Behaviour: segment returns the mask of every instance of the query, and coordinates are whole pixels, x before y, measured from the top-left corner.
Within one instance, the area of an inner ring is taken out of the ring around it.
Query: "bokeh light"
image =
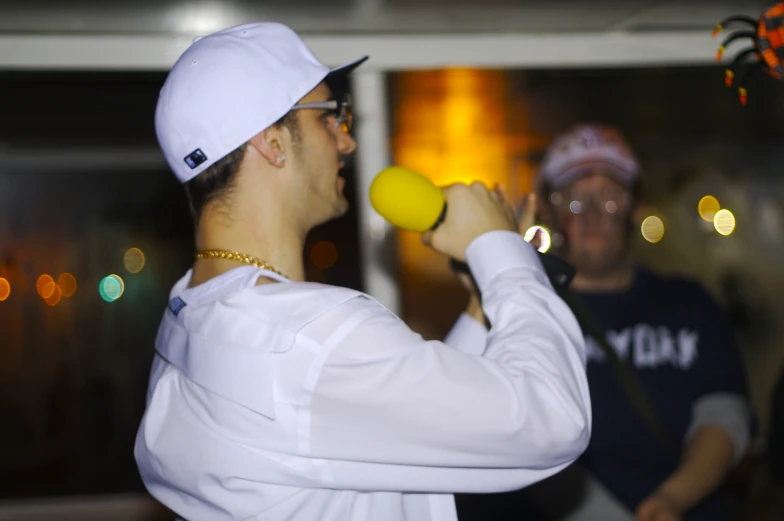
[[[113,302],[120,298],[124,294],[125,285],[123,279],[119,276],[115,274],[111,274],[102,279],[99,285],[99,293],[102,299],[108,302]]]
[[[10,296],[11,290],[11,286],[8,280],[4,278],[0,278],[0,301],[4,301]]]
[[[57,285],[53,283],[47,285],[47,287],[52,287],[52,292],[49,296],[44,298],[46,304],[53,307],[59,303],[63,295],[61,288]]]
[[[641,225],[641,232],[644,239],[651,243],[658,243],[663,238],[664,232],[664,225],[662,220],[656,216],[648,216],[643,221]]]
[[[57,287],[53,279],[50,275],[46,274],[42,274],[37,280],[36,285],[36,290],[39,295],[42,299],[47,299],[51,297],[55,294]]]
[[[75,277],[69,273],[62,273],[58,278],[57,285],[61,291],[63,297],[71,297],[75,293],[77,285]]]
[[[319,241],[310,249],[310,258],[313,265],[320,269],[327,269],[333,266],[337,262],[338,256],[337,248],[331,242],[325,241]]]
[[[532,241],[537,231],[541,229],[540,236],[540,245],[537,250],[544,253],[548,251],[551,245],[551,237],[549,232],[545,227],[535,225],[531,227],[526,231],[524,235],[524,239],[529,242]]]
[[[718,200],[714,196],[706,195],[698,202],[698,211],[701,218],[708,222],[713,222],[715,216],[721,208]]]
[[[134,274],[140,272],[143,268],[145,264],[145,257],[143,252],[137,248],[131,248],[124,254],[124,265],[127,271]]]
[[[730,235],[734,230],[736,225],[736,221],[732,212],[726,209],[720,209],[715,215],[713,221],[716,231],[720,234],[726,236]]]

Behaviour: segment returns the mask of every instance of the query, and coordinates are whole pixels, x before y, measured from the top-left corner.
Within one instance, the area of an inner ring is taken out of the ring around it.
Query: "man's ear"
[[[275,127],[270,127],[256,135],[249,140],[249,144],[255,148],[259,153],[262,156],[274,166],[280,167],[284,166],[286,157],[282,131],[282,129]]]

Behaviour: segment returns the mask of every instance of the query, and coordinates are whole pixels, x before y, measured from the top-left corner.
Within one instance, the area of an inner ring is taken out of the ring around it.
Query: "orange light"
[[[713,195],[707,195],[700,199],[698,206],[698,212],[701,218],[706,221],[712,223],[715,215],[721,208],[719,201]]]
[[[44,298],[45,303],[52,307],[56,305],[60,302],[62,296],[62,292],[59,286],[53,283],[46,285],[52,287],[52,292],[49,296]]]
[[[528,158],[532,153],[544,150],[550,140],[535,135],[529,130],[523,97],[515,93],[508,74],[503,71],[460,69],[403,72],[394,75],[396,102],[393,115],[393,149],[394,163],[421,173],[440,186],[457,182],[468,183],[479,181],[489,188],[499,185],[506,187],[511,201],[515,202],[533,186],[534,172],[532,162]],[[397,258],[401,288],[401,306],[406,320],[419,324],[416,330],[426,338],[444,337],[441,333],[431,336],[438,327],[433,325],[453,320],[453,314],[464,294],[449,266],[440,255],[423,245],[420,233],[397,231]],[[448,288],[453,293],[442,293],[441,288]]]
[[[10,296],[11,290],[10,282],[4,278],[0,278],[0,301],[4,301]]]
[[[71,297],[75,293],[77,285],[75,277],[69,273],[62,273],[58,278],[57,285],[60,289],[63,297]]]
[[[37,279],[36,286],[37,293],[44,299],[50,298],[54,294],[56,290],[56,285],[52,277],[46,274],[43,274]]]
[[[134,274],[140,272],[143,268],[145,264],[145,257],[143,252],[138,248],[131,248],[124,254],[124,266],[129,272]]]
[[[395,163],[425,174],[435,183],[441,186],[457,182],[482,181],[488,188],[500,183],[509,186],[510,161],[508,151],[507,118],[508,79],[503,72],[462,69],[451,69],[443,71],[422,71],[402,73],[398,76],[401,101],[396,110]]]
[[[327,269],[333,266],[337,262],[338,254],[336,247],[331,242],[325,241],[320,241],[311,248],[310,254],[310,258],[313,265],[320,269]]]

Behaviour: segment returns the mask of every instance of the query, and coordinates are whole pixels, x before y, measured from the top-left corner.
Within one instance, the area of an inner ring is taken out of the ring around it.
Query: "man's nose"
[[[350,133],[344,132],[339,126],[336,132],[337,134],[338,149],[341,155],[348,155],[352,153],[356,148],[356,142]]]

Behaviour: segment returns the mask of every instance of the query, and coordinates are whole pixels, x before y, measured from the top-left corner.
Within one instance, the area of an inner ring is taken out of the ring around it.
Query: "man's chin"
[[[339,202],[336,206],[336,213],[335,217],[341,217],[347,213],[350,207],[350,205],[348,201],[344,199],[343,200]]]
[[[310,225],[314,227],[322,225],[334,220],[343,216],[347,213],[349,208],[349,204],[347,200],[343,200],[335,203],[332,208],[330,212],[325,212]]]
[[[614,271],[619,263],[619,259],[614,256],[609,256],[605,254],[585,254],[573,256],[572,262],[575,266],[583,275],[599,277],[606,275]]]
[[[344,216],[348,211],[350,206],[349,203],[345,198],[341,198],[334,204],[332,214],[328,220],[332,220]]]

